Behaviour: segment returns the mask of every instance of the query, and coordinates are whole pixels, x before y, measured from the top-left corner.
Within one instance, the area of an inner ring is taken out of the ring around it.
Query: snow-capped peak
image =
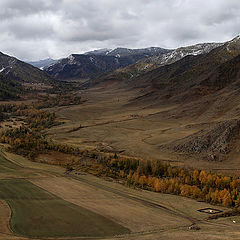
[[[239,41],[240,39],[240,35],[237,36],[233,39],[230,41],[229,42],[229,43],[233,43]]]
[[[67,58],[71,61],[75,60],[75,58],[72,54]]]
[[[75,60],[75,58],[72,54],[68,57],[69,63],[70,64],[74,64]]]

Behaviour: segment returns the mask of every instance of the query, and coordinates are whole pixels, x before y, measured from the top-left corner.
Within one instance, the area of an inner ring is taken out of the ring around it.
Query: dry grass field
[[[58,142],[65,143],[87,149],[101,149],[105,151],[122,151],[125,155],[141,157],[147,159],[157,159],[168,162],[178,166],[184,166],[221,172],[227,174],[240,174],[240,156],[238,148],[224,161],[209,161],[198,156],[189,154],[185,155],[168,150],[161,147],[163,145],[170,144],[175,141],[191,135],[203,129],[212,124],[216,121],[216,116],[210,120],[203,119],[201,114],[197,117],[192,118],[184,117],[179,118],[169,117],[169,110],[176,111],[182,107],[179,105],[168,105],[160,106],[151,102],[147,102],[138,104],[132,102],[131,100],[136,94],[135,90],[125,92],[121,90],[112,89],[112,91],[101,89],[92,89],[82,93],[84,99],[89,100],[84,103],[76,106],[62,107],[54,110],[59,118],[65,122],[65,124],[53,128],[48,131],[51,138]],[[218,120],[223,120],[219,117]]]
[[[197,211],[206,208],[216,208],[224,212],[228,211],[229,209],[183,197],[130,188],[116,182],[102,179],[88,174],[77,171],[67,174],[64,168],[46,163],[64,164],[73,162],[77,157],[60,153],[42,154],[33,163],[22,157],[5,151],[1,145],[0,163],[0,240],[11,239],[113,239],[153,240],[160,239],[197,239],[201,240],[218,239],[240,239],[240,216],[220,218],[216,220],[209,220],[209,214]],[[83,92],[83,97],[89,100],[80,105],[61,107],[51,109],[64,124],[52,128],[47,131],[49,137],[58,142],[80,147],[82,149],[97,149],[112,152],[122,152],[126,155],[139,157],[147,159],[157,159],[168,162],[174,165],[191,167],[237,174],[240,156],[237,152],[233,153],[228,160],[216,163],[178,154],[162,149],[161,145],[186,137],[205,128],[206,124],[198,119],[189,119],[185,118],[175,119],[166,117],[168,111],[181,107],[176,105],[170,106],[151,105],[147,102],[140,106],[133,104],[130,100],[135,93],[132,91],[126,92],[115,90],[106,92],[102,89],[94,89],[90,91]]]
[[[9,179],[0,181],[0,198],[5,200],[9,204],[12,213],[10,222],[11,230],[18,235],[28,237],[67,237],[71,236],[96,237],[100,237],[129,233],[129,230],[114,222],[107,218],[81,207],[63,200],[30,183],[29,181],[21,179]]]
[[[208,214],[199,212],[199,209],[212,207],[224,211],[228,209],[217,206],[212,206],[206,203],[182,197],[129,188],[117,183],[108,181],[80,172],[65,174],[63,168],[55,166],[31,162],[17,155],[5,153],[8,160],[1,156],[1,164],[6,174],[0,175],[0,197],[1,201],[0,208],[1,216],[0,220],[1,224],[0,239],[38,239],[96,239],[102,239],[101,235],[106,239],[177,239],[224,239],[239,239],[239,233],[240,217],[231,217],[215,220],[208,220]],[[100,224],[106,232],[97,231],[94,224]],[[14,176],[6,173],[12,169],[16,172]],[[190,230],[189,226],[198,226],[199,230]],[[83,223],[88,223],[88,227],[81,228]],[[80,221],[82,215],[87,214],[85,218]],[[43,220],[49,225],[40,224]],[[23,178],[24,170],[26,174]],[[50,222],[46,221],[49,217]],[[30,223],[31,228],[27,227]]]

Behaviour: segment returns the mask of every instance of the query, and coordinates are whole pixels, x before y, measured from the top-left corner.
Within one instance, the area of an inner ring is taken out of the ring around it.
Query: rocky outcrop
[[[231,150],[232,144],[237,137],[239,136],[240,132],[240,120],[229,120],[231,121],[226,121],[214,124],[212,127],[202,130],[196,133],[186,137],[180,140],[175,141],[170,144],[160,147],[171,149],[179,153],[196,154],[202,157],[206,158],[210,160],[222,160]]]

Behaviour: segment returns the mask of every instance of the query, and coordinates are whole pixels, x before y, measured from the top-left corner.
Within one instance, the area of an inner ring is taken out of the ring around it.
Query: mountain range
[[[170,64],[183,58],[188,55],[197,55],[206,53],[219,46],[224,45],[221,43],[205,43],[192,46],[179,48],[172,50],[155,47],[140,49],[117,48],[115,49],[103,49],[91,51],[84,54],[73,54],[68,57],[55,62],[49,61],[49,65],[45,60],[34,63],[34,66],[38,66],[50,75],[61,80],[72,79],[95,78],[120,68],[129,67],[131,74],[148,71],[163,65]],[[46,62],[45,66],[42,65]]]
[[[134,62],[131,58],[123,57],[106,56],[98,55],[71,54],[68,58],[62,59],[55,64],[48,67],[43,70],[53,77],[62,80],[73,79],[94,78],[100,75],[114,70],[118,68],[126,66]]]
[[[107,56],[124,57],[131,57],[136,60],[138,60],[143,58],[147,58],[153,56],[158,56],[168,52],[171,52],[171,50],[166,49],[158,47],[148,47],[150,48],[136,49],[123,48],[109,49],[103,49],[86,52],[85,55],[96,55]]]
[[[201,96],[218,90],[231,81],[221,80],[219,79],[214,81],[217,69],[240,54],[240,38],[237,37],[230,41],[202,54],[196,55],[189,55],[179,60],[167,65],[159,67],[151,71],[145,73],[137,77],[132,79],[132,86],[137,87],[141,87],[147,91],[155,92],[159,97],[159,99],[167,99],[173,101],[183,101],[192,100]]]
[[[71,79],[96,78],[96,77],[119,68],[127,66],[136,62],[141,59],[150,57],[155,56],[159,56],[165,53],[170,52],[170,50],[154,47],[143,49],[137,49],[117,48],[112,50],[108,49],[102,49],[89,52],[82,54],[72,54],[68,57],[60,60],[53,64],[42,69],[50,75],[54,77],[62,80]]]

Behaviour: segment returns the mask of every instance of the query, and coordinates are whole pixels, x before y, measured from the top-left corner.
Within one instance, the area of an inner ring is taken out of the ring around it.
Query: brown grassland
[[[22,158],[17,155],[6,153],[7,158],[17,165],[20,163],[19,170],[15,170],[15,176],[11,176],[2,174],[1,179],[13,180],[22,176],[22,172],[18,173],[20,171],[27,171],[23,181],[28,181],[70,204],[89,210],[126,228],[130,229],[131,233],[116,237],[109,237],[106,239],[175,239],[178,235],[178,239],[182,239],[186,238],[190,239],[238,239],[240,235],[238,230],[240,222],[240,216],[235,216],[214,220],[209,220],[207,215],[196,210],[204,208],[212,207],[210,204],[178,196],[157,193],[141,190],[129,188],[114,182],[95,177],[91,175],[80,172],[77,174],[64,174],[65,170],[61,167],[32,162]],[[17,236],[9,230],[8,223],[6,219],[2,223],[4,227],[0,235],[0,239],[29,239]],[[9,209],[6,204],[2,205],[1,212],[9,216]],[[200,230],[188,230],[191,225],[199,226]],[[223,211],[228,211],[228,209],[218,206],[217,208]],[[70,237],[65,239],[82,239],[84,238]],[[34,213],[38,216],[38,211]],[[223,238],[223,233],[227,237]],[[54,239],[59,239],[55,236]]]
[[[126,155],[139,157],[145,159],[159,160],[170,163],[175,166],[188,167],[207,170],[229,174],[240,175],[240,154],[238,145],[236,142],[236,148],[228,157],[225,161],[220,161],[216,162],[201,158],[196,155],[176,153],[161,146],[186,137],[206,128],[209,124],[222,120],[221,116],[216,119],[216,116],[209,118],[203,118],[204,114],[194,118],[184,117],[179,118],[169,117],[169,110],[182,108],[180,105],[172,105],[160,106],[152,102],[138,103],[131,103],[131,99],[136,95],[137,90],[127,91],[111,89],[112,91],[100,88],[86,91],[82,93],[82,97],[89,100],[83,104],[53,109],[59,119],[65,122],[66,124],[51,128],[48,132],[50,138],[57,142],[79,147],[82,149],[95,149],[112,152],[121,152]]]
[[[30,161],[23,157],[5,151],[6,144],[3,144],[1,149],[0,186],[7,189],[4,197],[4,191],[0,189],[0,225],[0,239],[96,239],[138,239],[142,240],[161,239],[199,239],[203,240],[212,239],[240,239],[240,216],[232,216],[215,219],[209,219],[210,215],[197,210],[207,208],[216,208],[226,213],[230,209],[179,196],[159,193],[126,186],[112,179],[98,178],[80,170],[66,173],[66,169],[58,165],[72,164],[79,157],[56,152],[46,152],[36,157],[35,161]],[[82,92],[82,97],[88,101],[78,105],[54,107],[48,110],[55,113],[58,119],[65,123],[43,131],[48,139],[56,143],[77,147],[84,151],[95,149],[101,152],[121,154],[153,160],[159,160],[177,166],[239,175],[239,166],[240,156],[237,151],[233,153],[228,160],[216,163],[188,155],[177,154],[162,148],[161,145],[190,135],[204,128],[205,124],[203,120],[182,118],[178,119],[169,119],[165,117],[169,110],[180,107],[175,105],[157,106],[147,102],[138,106],[129,101],[136,92],[132,91],[126,92],[118,90],[106,91],[102,89],[93,89]],[[54,207],[50,202],[57,201],[58,211],[62,209],[75,215],[72,220],[70,215],[63,221],[70,222],[69,229],[64,225],[54,236],[52,231],[41,228],[37,231],[38,225],[38,221],[33,222],[32,228],[36,230],[31,232],[23,232],[25,226],[20,224],[21,229],[16,229],[13,221],[24,221],[24,217],[28,217],[28,212],[23,215],[19,209],[23,205],[17,203],[16,195],[8,193],[11,185],[15,183],[16,179],[23,181],[22,189],[30,193],[21,192],[23,200],[27,196],[29,203],[34,205],[31,211],[31,217],[37,216],[40,224],[43,217],[57,224],[60,217],[64,219],[63,215],[53,214],[48,208]],[[86,213],[89,231],[78,226],[77,222],[82,212]],[[40,207],[45,207],[51,214],[39,215]],[[105,220],[104,231],[98,229],[101,219]],[[42,195],[46,201],[46,206],[40,204]],[[97,216],[96,221],[91,222],[93,216]],[[10,220],[11,210],[15,214]],[[71,225],[75,227],[71,235]],[[69,211],[65,208],[71,209],[76,211]]]

